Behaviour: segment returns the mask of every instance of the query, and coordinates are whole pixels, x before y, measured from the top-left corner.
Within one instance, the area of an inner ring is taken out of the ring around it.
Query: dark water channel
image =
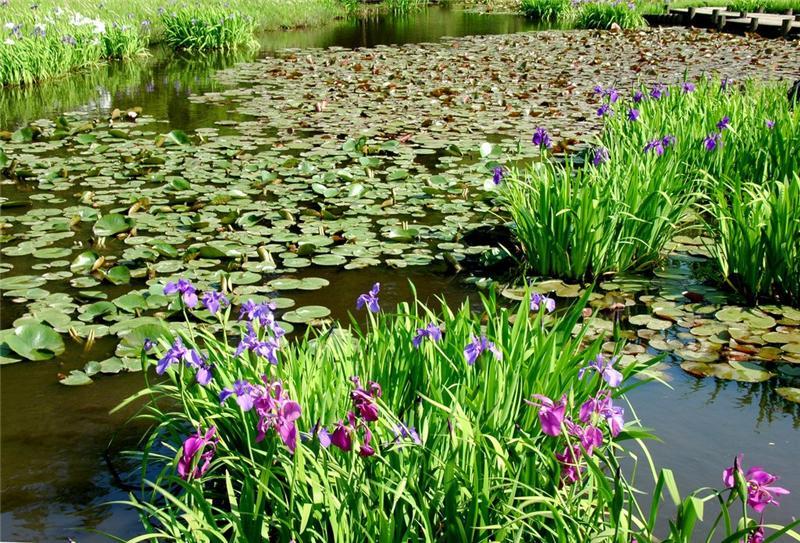
[[[98,351],[113,351],[113,340],[103,340],[89,353],[67,340],[68,350],[55,360],[4,365],[0,371],[0,500],[2,541],[65,541],[67,537],[83,542],[107,540],[97,531],[128,537],[138,534],[139,525],[135,512],[106,502],[127,498],[127,490],[116,481],[113,472],[130,470],[113,452],[135,445],[137,429],[123,426],[127,413],[109,416],[110,408],[143,386],[141,373],[112,375],[85,387],[66,387],[58,384],[58,374],[81,366],[89,360],[102,358]],[[140,64],[112,65],[30,90],[0,90],[0,129],[9,130],[35,119],[52,118],[65,111],[83,111],[93,117],[107,117],[112,109],[141,106],[147,114],[170,122],[168,126],[188,132],[233,117],[223,108],[193,103],[186,96],[226,88],[212,78],[215,71],[283,48],[352,47],[425,42],[448,36],[507,33],[537,29],[522,18],[509,15],[483,15],[443,9],[432,9],[406,17],[384,17],[361,21],[342,21],[324,27],[263,35],[261,52],[209,56],[201,58],[177,57],[158,50]],[[672,388],[653,383],[638,388],[629,395],[638,416],[665,441],[649,445],[657,463],[675,469],[681,491],[702,486],[719,486],[721,473],[737,452],[745,452],[747,465],[758,464],[782,476],[781,484],[793,491],[779,511],[770,511],[769,520],[787,522],[800,512],[800,432],[800,411],[772,393],[773,383],[752,384],[694,378],[676,368],[669,370]],[[411,297],[408,282],[413,280],[422,299],[444,296],[452,305],[476,294],[472,288],[442,270],[412,267],[402,271],[374,267],[352,272],[313,268],[306,274],[328,279],[332,285],[317,292],[302,293],[296,297],[297,305],[320,304],[331,308],[333,318],[346,319],[355,298],[377,279],[384,285],[381,298],[386,307]],[[0,316],[1,328],[7,328],[25,310],[4,300]],[[105,451],[113,438],[110,454]]]

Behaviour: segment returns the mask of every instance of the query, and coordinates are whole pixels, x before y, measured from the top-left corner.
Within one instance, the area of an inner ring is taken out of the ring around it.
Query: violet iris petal
[[[378,294],[380,290],[380,283],[376,282],[368,293],[360,295],[357,299],[355,308],[360,309],[366,306],[368,310],[373,313],[376,313],[380,311]]]

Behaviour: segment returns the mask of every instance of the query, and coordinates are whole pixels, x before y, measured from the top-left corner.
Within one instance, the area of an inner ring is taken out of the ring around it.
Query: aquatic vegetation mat
[[[272,299],[286,325],[324,324],[328,311],[318,304],[296,307],[293,291],[336,288],[335,281],[314,280],[318,269],[343,271],[380,266],[388,270],[413,266],[451,267],[492,251],[485,243],[469,243],[468,233],[478,227],[493,227],[500,223],[492,180],[494,169],[512,154],[522,163],[540,160],[540,150],[529,142],[535,127],[545,126],[552,134],[556,154],[586,148],[601,126],[593,107],[587,100],[596,81],[631,87],[637,82],[660,82],[687,68],[692,78],[720,68],[764,78],[791,74],[800,68],[797,42],[770,42],[681,29],[643,32],[548,32],[448,40],[442,43],[355,50],[292,50],[218,74],[229,89],[188,98],[225,115],[225,121],[187,133],[141,111],[120,112],[112,119],[91,119],[76,114],[37,122],[11,133],[1,133],[0,169],[3,173],[3,241],[0,283],[4,298],[4,336],[36,337],[19,328],[35,322],[90,346],[99,338],[116,336],[122,340],[115,354],[125,371],[138,368],[131,355],[136,329],[178,316],[180,308],[162,293],[166,283],[185,276],[201,288],[220,288],[237,304],[249,299]],[[2,340],[2,363],[57,356],[58,345]],[[119,366],[106,352],[98,362],[111,372]],[[206,327],[219,331],[221,325],[209,317]],[[96,375],[98,366],[75,370]]]

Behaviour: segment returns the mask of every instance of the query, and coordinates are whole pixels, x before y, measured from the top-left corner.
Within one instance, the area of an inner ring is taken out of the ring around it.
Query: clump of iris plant
[[[592,163],[594,166],[598,166],[609,161],[609,154],[608,150],[604,147],[599,147],[594,150],[592,158]]]
[[[155,372],[159,375],[163,375],[169,367],[177,363],[184,362],[187,367],[195,368],[197,370],[196,379],[199,384],[206,386],[213,379],[212,367],[197,350],[188,348],[183,343],[181,338],[177,337],[170,348],[167,350],[157,364]]]
[[[582,380],[587,371],[593,370],[597,372],[601,377],[610,387],[615,388],[619,386],[623,379],[623,374],[613,367],[616,361],[614,357],[606,361],[602,354],[598,354],[595,359],[591,361],[588,365],[580,369],[578,373],[578,378]]]
[[[640,116],[640,112],[639,110],[635,108],[631,108],[628,112],[627,117],[628,120],[634,122],[638,121],[638,120]]]
[[[653,151],[658,157],[664,154],[666,148],[674,144],[675,142],[675,137],[671,135],[666,135],[666,136],[652,140],[647,143],[644,148],[644,152],[648,152]]]

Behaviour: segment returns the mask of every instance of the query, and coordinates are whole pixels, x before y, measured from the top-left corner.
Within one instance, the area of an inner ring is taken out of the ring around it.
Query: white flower
[[[12,30],[16,27],[15,23],[11,22],[7,22],[6,24],[5,22],[4,28],[8,30]]]
[[[104,21],[96,20],[94,22],[93,20],[94,28],[94,33],[97,34],[104,34],[106,29]]]
[[[4,40],[4,44],[7,45],[14,45],[15,43],[14,39],[8,38]]]
[[[56,16],[59,16],[63,14],[64,12],[60,7],[56,7],[53,11]]]

